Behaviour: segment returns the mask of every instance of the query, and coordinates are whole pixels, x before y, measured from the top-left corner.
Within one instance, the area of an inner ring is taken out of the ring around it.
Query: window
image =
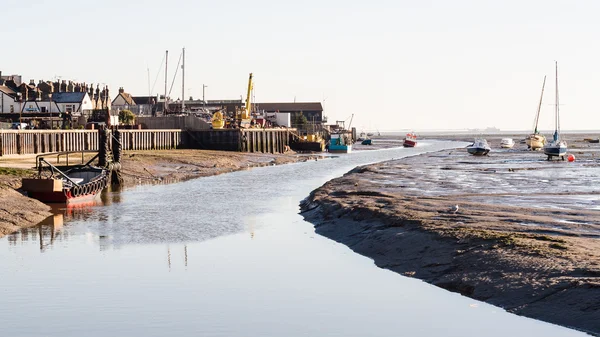
[[[47,108],[45,107],[41,107],[41,112],[47,112]]]
[[[74,110],[74,105],[66,105],[65,108],[65,112],[70,113],[72,113]]]
[[[14,106],[12,105],[10,105],[10,113],[14,113]]]

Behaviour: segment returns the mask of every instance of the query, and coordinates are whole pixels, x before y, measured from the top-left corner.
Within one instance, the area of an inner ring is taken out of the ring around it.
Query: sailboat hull
[[[567,151],[567,146],[563,143],[559,144],[551,144],[543,148],[545,154],[550,157],[563,157],[566,155]]]
[[[539,150],[543,148],[546,143],[546,139],[544,136],[537,134],[532,134],[527,138],[526,143],[528,147],[529,148],[533,150]]]

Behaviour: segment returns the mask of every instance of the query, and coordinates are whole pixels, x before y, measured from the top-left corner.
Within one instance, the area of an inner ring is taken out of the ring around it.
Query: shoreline
[[[301,215],[314,225],[317,233],[347,246],[355,252],[373,259],[376,265],[408,277],[417,278],[436,286],[501,307],[512,313],[561,325],[600,336],[600,239],[600,212],[581,204],[578,198],[600,199],[600,192],[593,189],[588,182],[569,181],[569,190],[554,192],[536,184],[534,178],[546,172],[577,170],[575,174],[597,169],[600,165],[593,154],[580,153],[574,147],[579,163],[547,162],[539,159],[541,153],[512,150],[494,152],[488,159],[465,155],[465,149],[443,151],[358,167],[339,178],[333,179],[311,193],[301,204]],[[548,193],[564,202],[559,209],[547,206]],[[460,204],[460,209],[455,214],[450,208]],[[569,170],[559,170],[562,164],[570,166]],[[491,142],[492,146],[499,142],[499,138]]]
[[[132,151],[128,151],[123,154],[122,166],[123,190],[146,184],[173,183],[192,179],[237,171],[257,167],[279,165],[311,160],[317,155],[296,156],[293,152],[289,154],[249,153],[203,150],[189,150]],[[52,207],[22,194],[19,190],[21,183],[21,178],[35,174],[34,170],[29,168],[34,167],[35,157],[24,157],[0,158],[0,201],[2,205],[0,209],[0,238],[23,228],[34,226],[52,216]]]

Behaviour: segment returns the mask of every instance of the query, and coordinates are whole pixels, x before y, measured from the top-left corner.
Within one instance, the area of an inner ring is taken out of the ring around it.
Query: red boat
[[[28,196],[36,199],[45,203],[74,203],[90,201],[97,197],[107,185],[108,181],[108,173],[105,169],[89,166],[73,166],[64,172],[49,164],[50,166],[47,171],[40,169],[38,178],[26,178],[22,179],[22,189],[27,192]]]
[[[415,147],[417,144],[417,138],[416,134],[412,133],[407,133],[403,143],[404,148],[405,147]]]

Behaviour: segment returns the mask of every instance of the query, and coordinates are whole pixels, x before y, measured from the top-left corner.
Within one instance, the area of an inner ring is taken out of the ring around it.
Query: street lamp
[[[52,129],[52,93],[50,93],[48,94],[49,104],[50,121],[50,129]]]
[[[203,84],[203,91],[202,89],[203,95],[203,107],[205,111],[206,109],[205,93],[205,88],[209,86]]]

